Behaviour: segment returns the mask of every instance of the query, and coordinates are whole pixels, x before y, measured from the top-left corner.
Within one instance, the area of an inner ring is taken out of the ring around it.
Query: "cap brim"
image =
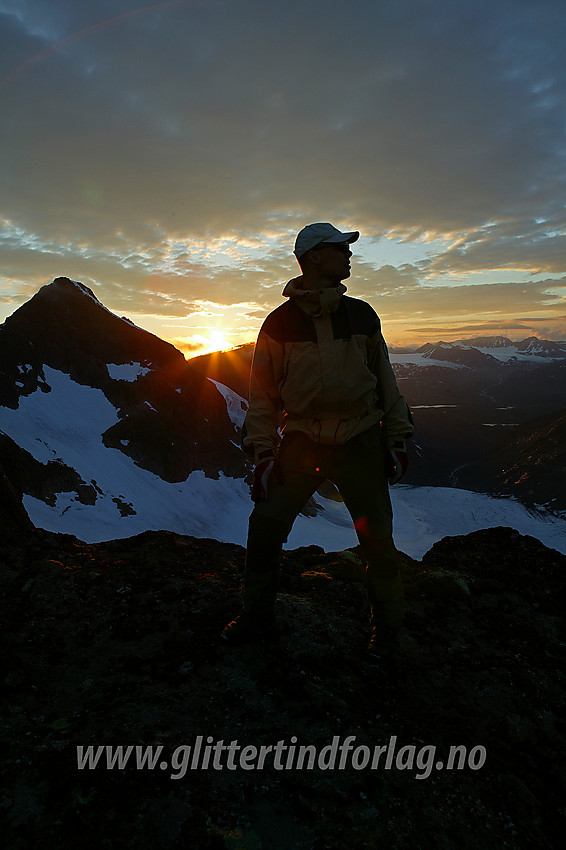
[[[356,241],[359,237],[360,233],[357,231],[352,231],[354,232],[339,233],[332,236],[326,239],[321,240],[320,244],[331,243],[340,243],[347,242],[351,244]]]
[[[331,226],[333,231],[327,238],[321,237],[319,233],[312,233],[304,234],[305,230],[317,228],[319,230],[322,225],[312,225],[300,232],[295,243],[294,254],[299,258],[303,256],[318,245],[328,244],[353,243],[359,238],[359,231],[341,232]],[[327,225],[324,225],[324,229],[328,229]]]

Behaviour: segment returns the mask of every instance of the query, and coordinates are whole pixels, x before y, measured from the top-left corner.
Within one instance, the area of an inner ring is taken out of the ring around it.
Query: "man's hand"
[[[408,464],[408,457],[406,451],[401,448],[393,447],[387,451],[385,461],[386,476],[390,485],[398,483],[403,477],[406,471]]]
[[[282,483],[283,477],[279,466],[276,460],[272,458],[264,461],[256,466],[254,473],[251,496],[253,502],[255,503],[267,500],[268,487],[268,483],[271,477],[278,483]]]

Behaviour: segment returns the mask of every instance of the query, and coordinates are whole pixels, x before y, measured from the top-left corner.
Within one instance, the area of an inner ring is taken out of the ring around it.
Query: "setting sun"
[[[228,350],[232,348],[234,343],[229,341],[225,332],[220,327],[214,328],[207,327],[202,329],[205,333],[195,334],[190,336],[180,337],[171,337],[167,340],[181,351],[187,359],[204,355]],[[234,336],[230,331],[229,335]]]
[[[209,338],[209,348],[214,351],[217,350],[224,350],[230,346],[222,329],[218,328],[211,331]]]

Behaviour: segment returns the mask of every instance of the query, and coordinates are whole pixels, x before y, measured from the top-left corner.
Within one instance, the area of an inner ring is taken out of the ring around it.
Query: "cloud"
[[[566,274],[564,198],[564,88],[566,21],[561,3],[494,0],[377,3],[361,0],[348,10],[334,0],[172,2],[142,6],[132,1],[0,0],[0,93],[3,115],[0,216],[10,223],[3,260],[4,281],[14,287],[64,274],[95,284],[111,307],[184,317],[203,295],[218,303],[254,302],[259,314],[278,303],[283,282],[298,271],[291,255],[294,234],[306,221],[327,220],[362,230],[362,237],[445,238],[450,246],[436,250],[427,262],[377,268],[357,261],[350,286],[354,293],[381,301],[396,319],[419,312],[481,310],[483,297],[494,311],[515,308],[529,312],[544,306],[542,290],[517,283],[500,289],[422,288],[436,277],[505,268],[559,276]]]
[[[472,271],[502,269],[523,270],[536,274],[543,273],[563,273],[565,268],[566,246],[566,234],[548,233],[546,222],[525,222],[516,221],[499,224],[491,224],[474,232],[463,235],[453,246],[437,255],[427,268],[428,274],[443,273],[459,273]]]
[[[64,206],[71,206],[85,224],[95,218],[103,228],[125,227],[140,237],[156,222],[170,233],[209,233],[229,227],[257,232],[267,211],[337,209],[371,223],[402,229],[452,231],[516,209],[522,212],[533,194],[547,206],[558,167],[561,130],[556,118],[562,99],[557,79],[565,61],[557,39],[565,24],[549,4],[537,5],[536,17],[519,3],[510,25],[507,4],[398,3],[398,10],[360,2],[356,15],[345,15],[337,2],[270,4],[252,2],[172,5],[145,16],[118,17],[115,12],[132,11],[131,4],[117,3],[106,27],[88,30],[88,24],[104,18],[104,9],[86,3],[80,22],[72,5],[57,2],[51,17],[40,2],[28,2],[11,37],[27,44],[24,56],[39,45],[30,31],[58,32],[63,43],[38,64],[22,72],[4,93],[12,101],[11,146],[19,150],[11,183],[15,188],[25,176],[41,206],[27,213],[35,233],[48,198],[52,206],[51,225],[59,231],[69,224]],[[24,145],[12,99],[26,98],[29,143]],[[65,43],[65,37],[82,28],[81,38]],[[304,24],[297,28],[295,11]],[[544,96],[534,90],[544,84]]]
[[[420,326],[408,328],[407,332],[412,343],[433,342],[444,341],[449,342],[468,337],[477,336],[506,336],[514,340],[521,340],[531,336],[554,341],[566,341],[566,322],[562,321],[550,322],[542,324],[538,322],[526,323],[520,321],[498,322],[455,323]],[[394,345],[406,344],[406,340],[395,341]]]
[[[412,337],[429,339],[434,335],[442,334],[451,339],[467,330],[478,334],[489,329],[497,333],[507,329],[524,329],[535,334],[535,324],[532,319],[513,318],[529,312],[539,313],[537,320],[545,326],[550,339],[557,339],[566,337],[566,321],[564,317],[564,309],[566,302],[566,277],[561,280],[467,285],[428,285],[412,290],[408,296],[394,293],[377,293],[370,301],[381,317],[386,337],[396,341]],[[543,332],[536,329],[536,336]]]
[[[385,307],[389,311],[393,309],[410,314],[424,311],[429,314],[436,309],[449,313],[455,311],[461,314],[483,310],[498,310],[509,314],[509,306],[513,304],[513,311],[550,307],[563,312],[566,301],[566,277],[559,280],[551,279],[526,282],[511,281],[504,283],[455,284],[451,282],[429,283],[409,287],[409,296],[402,288],[398,291],[376,286],[375,296]]]
[[[194,342],[191,340],[175,338],[168,340],[188,358],[204,352],[205,346],[200,342]]]

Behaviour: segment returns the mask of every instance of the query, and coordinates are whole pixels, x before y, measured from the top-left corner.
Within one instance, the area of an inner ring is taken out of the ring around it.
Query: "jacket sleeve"
[[[384,412],[382,420],[386,446],[392,448],[402,443],[404,448],[404,440],[412,436],[414,432],[412,416],[409,408],[398,388],[394,372],[390,360],[386,344],[381,332],[381,326],[377,316],[377,329],[373,336],[368,339],[368,365],[377,378],[377,390],[382,408]]]
[[[250,378],[249,405],[242,432],[244,449],[254,457],[256,463],[275,457],[280,439],[278,431],[282,414],[280,395],[280,385],[283,374],[283,345],[268,335],[264,325],[260,331],[255,348]]]

